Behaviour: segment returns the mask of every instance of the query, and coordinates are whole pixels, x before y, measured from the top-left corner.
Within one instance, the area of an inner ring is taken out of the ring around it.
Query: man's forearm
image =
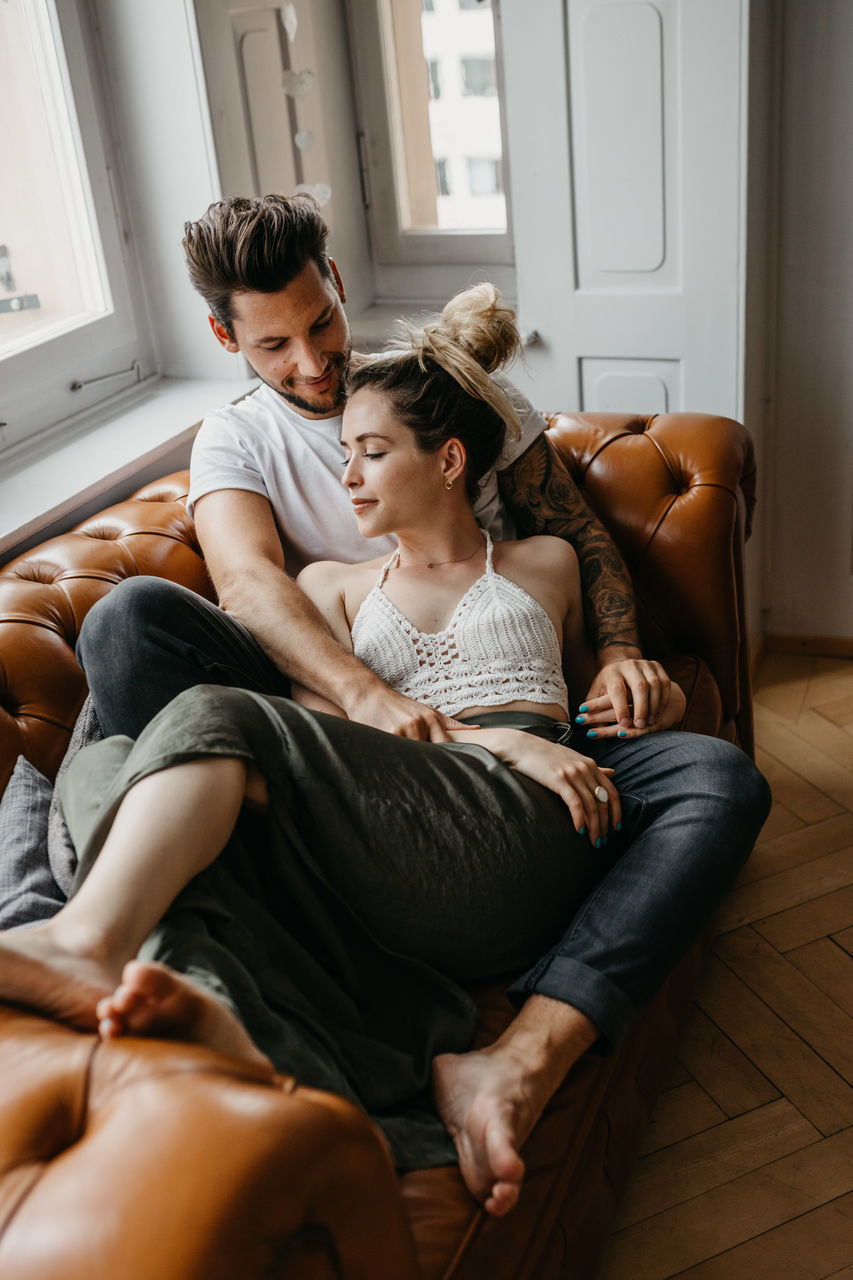
[[[556,451],[543,434],[510,468],[499,474],[501,494],[525,533],[558,536],[568,541],[576,551],[581,575],[586,623],[599,662],[640,655],[632,584],[622,558],[612,539],[587,506]]]
[[[344,708],[366,695],[381,683],[376,676],[334,638],[319,610],[298,586],[279,569],[271,565],[249,571],[238,581],[223,585],[220,591],[220,606],[247,627],[269,658],[284,674],[313,692]]]

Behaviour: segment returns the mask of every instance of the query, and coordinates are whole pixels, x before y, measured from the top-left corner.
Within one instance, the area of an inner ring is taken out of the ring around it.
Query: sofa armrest
[[[417,1280],[418,1268],[397,1182],[384,1140],[368,1118],[344,1101],[201,1047],[129,1038],[106,1043],[30,1014],[0,1006],[0,1274],[7,1280],[84,1280],[109,1274],[127,1280],[260,1280],[279,1274],[314,1280]]]
[[[622,552],[635,587],[642,650],[667,664],[682,654],[702,658],[718,686],[722,707],[719,735],[737,742],[749,753],[753,748],[749,660],[744,607],[744,543],[755,499],[755,460],[751,436],[741,424],[715,415],[678,413],[646,417],[614,413],[548,414],[549,435],[583,494]]]

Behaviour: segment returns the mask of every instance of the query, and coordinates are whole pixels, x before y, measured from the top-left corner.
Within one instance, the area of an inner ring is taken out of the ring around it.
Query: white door
[[[545,408],[653,412],[684,409],[742,416],[741,328],[745,67],[746,0],[501,0],[501,19],[519,311],[524,329],[537,331],[540,341],[527,352],[531,399]]]

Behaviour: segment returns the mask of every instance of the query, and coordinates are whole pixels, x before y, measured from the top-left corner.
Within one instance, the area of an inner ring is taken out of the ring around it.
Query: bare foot
[[[118,976],[118,968],[58,944],[50,924],[22,931],[0,934],[0,999],[42,1013],[80,1029],[93,1031],[97,1026],[96,1006],[99,1000],[111,990]]]
[[[525,1169],[519,1153],[549,1100],[573,1064],[597,1040],[597,1029],[587,1016],[568,1003],[537,994],[530,997],[500,1039],[485,1049],[462,1054],[438,1055],[433,1062],[433,1091],[439,1113],[456,1145],[463,1179],[474,1197],[494,1216],[502,1216],[516,1206]]]
[[[125,965],[120,985],[109,995],[99,1001],[97,1008],[99,1031],[103,1039],[124,1035],[152,1036],[204,1045],[250,1062],[270,1066],[269,1060],[257,1048],[240,1022],[223,1003],[182,975],[162,964],[134,960]]]
[[[471,1052],[463,1055],[447,1054],[436,1057],[433,1063],[433,1087],[437,1108],[457,1147],[461,1174],[470,1192],[493,1216],[503,1216],[516,1205],[525,1169],[518,1151],[534,1126],[547,1098],[539,1104],[525,1082],[517,1060],[494,1049]]]

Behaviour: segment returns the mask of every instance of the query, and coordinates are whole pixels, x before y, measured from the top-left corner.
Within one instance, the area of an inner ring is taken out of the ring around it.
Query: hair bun
[[[425,332],[428,341],[434,339],[439,331],[453,342],[467,350],[487,372],[493,373],[520,351],[521,344],[514,311],[505,301],[497,288],[492,283],[481,283],[455,296],[445,305],[439,324],[427,326]]]

